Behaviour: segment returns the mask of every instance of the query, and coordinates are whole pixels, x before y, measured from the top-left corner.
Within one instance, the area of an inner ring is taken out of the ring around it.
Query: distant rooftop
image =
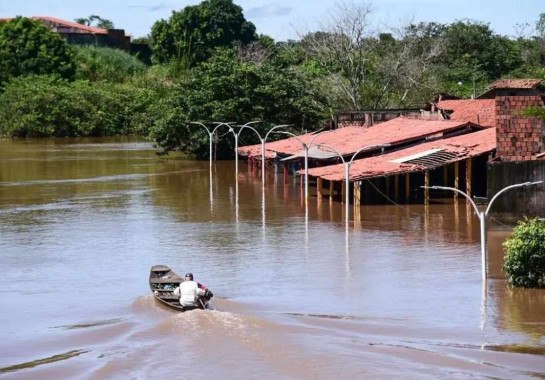
[[[108,34],[108,30],[106,29],[89,26],[70,21],[68,21],[52,17],[46,16],[32,16],[31,19],[44,22],[48,27],[59,29],[58,32],[66,31],[71,33],[94,34]],[[1,18],[0,21],[9,21],[13,20],[13,18]]]
[[[437,108],[448,113],[450,112],[448,120],[464,122],[471,122],[486,127],[495,127],[495,99],[457,99],[455,100],[440,100],[437,104]]]
[[[501,79],[496,81],[489,85],[489,89],[534,89],[538,87],[542,81],[542,79],[536,79]]]

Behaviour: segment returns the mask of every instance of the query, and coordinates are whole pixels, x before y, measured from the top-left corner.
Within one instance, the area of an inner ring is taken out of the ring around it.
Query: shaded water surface
[[[423,206],[362,206],[362,219],[345,228],[343,205],[311,197],[307,211],[301,199],[301,184],[278,173],[269,173],[263,189],[258,172],[251,172],[242,161],[236,177],[234,162],[219,162],[210,176],[208,163],[155,155],[150,143],[136,139],[0,141],[0,378],[120,378],[179,378],[188,374],[195,378],[268,378],[457,377],[532,378],[545,376],[545,291],[510,289],[503,280],[501,243],[510,231],[492,221],[489,232],[491,277],[482,296],[478,221],[464,203]],[[166,264],[179,273],[192,272],[215,292],[214,311],[173,312],[158,305],[150,296],[147,279],[151,265]]]

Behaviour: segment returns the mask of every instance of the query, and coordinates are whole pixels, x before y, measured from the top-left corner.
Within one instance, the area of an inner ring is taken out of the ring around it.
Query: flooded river
[[[545,291],[510,289],[503,280],[501,243],[510,232],[494,221],[489,228],[490,278],[482,296],[478,220],[462,202],[458,205],[364,206],[361,210],[362,220],[345,228],[343,205],[311,197],[307,211],[301,197],[301,185],[290,177],[286,182],[282,174],[268,173],[264,190],[259,172],[250,172],[242,161],[237,178],[234,162],[218,162],[210,178],[208,162],[156,156],[150,143],[136,139],[0,141],[0,378],[29,379],[83,378],[87,379],[230,378],[328,379],[333,378],[532,378],[545,376]],[[148,282],[149,268],[156,264],[166,264],[180,274],[190,271],[214,292],[213,311],[173,312],[162,307],[151,298]]]

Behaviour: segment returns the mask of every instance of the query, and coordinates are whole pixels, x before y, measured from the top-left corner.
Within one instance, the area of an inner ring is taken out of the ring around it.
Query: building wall
[[[501,215],[503,219],[508,220],[512,219],[515,220],[525,216],[534,217],[532,216],[545,217],[545,185],[541,184],[525,188],[519,188],[508,190],[500,196],[493,204],[491,211],[496,216]],[[541,181],[545,181],[545,160],[535,160],[533,161],[509,162],[493,162],[488,164],[488,201],[502,189],[510,185],[527,182]]]
[[[336,128],[340,128],[350,126],[354,126],[369,127],[379,123],[391,120],[401,116],[419,118],[421,118],[421,109],[386,109],[384,110],[373,110],[351,111],[346,111],[338,113],[335,117],[335,122]]]
[[[495,117],[497,132],[497,154],[502,162],[514,161],[523,161],[536,159],[536,155],[545,150],[545,132],[542,121],[536,118],[530,118],[520,115],[520,112],[530,106],[538,106],[543,107],[544,103],[540,95],[520,96],[497,96],[495,102]]]

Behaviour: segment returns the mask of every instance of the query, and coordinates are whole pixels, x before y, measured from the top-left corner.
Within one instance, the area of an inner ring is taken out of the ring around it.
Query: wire
[[[401,208],[402,209],[407,211],[415,215],[422,216],[423,214],[418,213],[411,210],[406,207],[403,206],[393,200],[384,193],[372,183],[369,179],[365,179],[376,191],[393,204]],[[444,220],[455,220],[455,218],[447,218]],[[509,227],[495,219],[494,220],[503,225],[507,227]]]
[[[415,212],[407,208],[402,206],[393,200],[385,194],[378,188],[368,179],[365,179],[376,191],[393,204],[415,215],[422,216],[422,214],[418,213]]]
[[[507,225],[501,222],[495,218],[491,216],[488,216],[489,218],[493,220],[497,223],[507,228],[511,229],[513,227],[508,225]]]

